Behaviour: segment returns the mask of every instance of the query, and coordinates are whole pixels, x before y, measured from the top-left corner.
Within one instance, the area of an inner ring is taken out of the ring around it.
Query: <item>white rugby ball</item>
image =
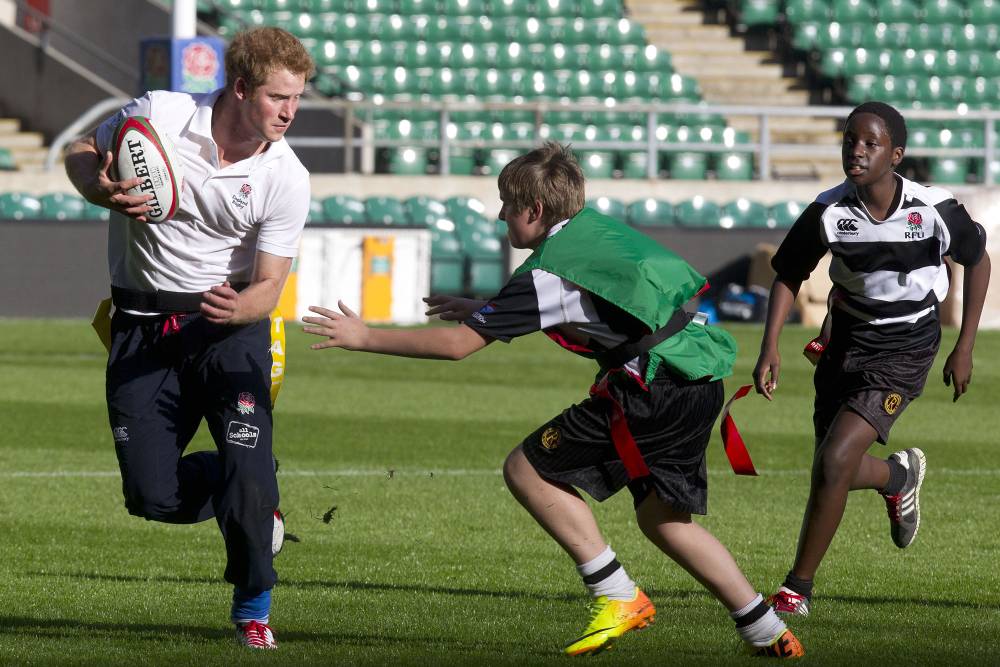
[[[148,222],[159,223],[169,219],[174,215],[178,207],[182,185],[182,168],[173,146],[168,137],[158,132],[148,117],[132,116],[124,119],[116,130],[112,143],[113,163],[117,180],[143,179],[142,183],[127,192],[131,195],[150,194],[154,196],[146,203],[152,209],[144,214]]]

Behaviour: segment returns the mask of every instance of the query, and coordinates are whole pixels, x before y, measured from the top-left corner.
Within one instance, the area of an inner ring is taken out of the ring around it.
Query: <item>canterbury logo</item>
[[[856,225],[857,219],[841,219],[837,221],[837,227],[839,231],[848,232],[854,232],[858,231],[858,227]]]

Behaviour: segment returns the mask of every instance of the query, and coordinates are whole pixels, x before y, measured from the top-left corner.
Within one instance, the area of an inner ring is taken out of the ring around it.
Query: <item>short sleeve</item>
[[[805,281],[816,267],[828,249],[821,235],[823,213],[828,205],[813,201],[806,209],[794,224],[782,242],[771,263],[779,278],[794,281]]]
[[[972,266],[979,262],[985,250],[986,242],[986,234],[984,228],[978,223],[973,220],[963,205],[952,198],[939,203],[935,207],[947,229],[950,237],[950,242],[946,251],[955,261],[964,266]]]
[[[114,114],[103,121],[98,127],[95,133],[97,149],[103,154],[110,150],[115,130],[123,119],[132,116],[141,116],[150,117],[152,113],[152,105],[151,94],[147,93],[144,97],[134,99],[127,104]]]
[[[512,338],[529,334],[541,329],[541,321],[538,298],[531,272],[525,272],[514,277],[502,288],[498,295],[489,300],[485,306],[464,321],[467,326],[484,335],[503,342],[509,342]]]
[[[257,250],[281,257],[297,257],[302,233],[308,215],[311,198],[311,191],[309,173],[299,165],[295,165],[299,168],[287,170],[276,184],[261,222],[257,242]]]

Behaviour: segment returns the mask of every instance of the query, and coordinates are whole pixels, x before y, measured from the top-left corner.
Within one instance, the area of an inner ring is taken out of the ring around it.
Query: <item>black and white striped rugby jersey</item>
[[[464,324],[493,339],[508,343],[514,338],[538,331],[542,331],[565,349],[588,357],[648,333],[648,329],[636,318],[607,301],[556,275],[539,269],[516,275],[480,310],[465,320]],[[627,369],[636,374],[640,372],[637,358],[625,365]],[[550,237],[565,226],[565,221],[554,226],[549,232]]]
[[[986,233],[946,189],[921,185],[897,175],[896,195],[885,220],[874,220],[858,196],[855,185],[849,181],[820,194],[793,225],[771,263],[779,277],[792,281],[805,280],[828,250],[832,253],[830,276],[834,284],[834,300],[837,306],[862,322],[886,330],[899,328],[891,325],[913,324],[930,314],[936,322],[937,305],[948,294],[949,278],[943,256],[949,256],[963,266],[978,263],[985,249]]]

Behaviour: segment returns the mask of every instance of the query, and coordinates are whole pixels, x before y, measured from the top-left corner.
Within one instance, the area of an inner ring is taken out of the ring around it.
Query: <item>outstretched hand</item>
[[[316,350],[337,347],[349,350],[364,350],[369,330],[360,317],[341,301],[337,301],[341,313],[319,306],[310,306],[309,310],[323,317],[307,316],[302,320],[310,325],[303,328],[304,332],[328,338],[327,340],[311,345],[310,348]]]
[[[486,305],[487,301],[444,295],[435,295],[422,299],[429,307],[425,314],[429,316],[438,315],[442,321],[463,321]]]
[[[777,388],[779,374],[781,361],[777,350],[768,352],[762,351],[759,357],[753,372],[753,380],[755,389],[757,393],[762,395],[769,401],[773,399],[773,393]]]
[[[971,352],[962,351],[956,348],[948,357],[943,369],[943,379],[946,386],[953,385],[954,393],[952,402],[955,402],[966,392],[971,381],[973,365]]]

